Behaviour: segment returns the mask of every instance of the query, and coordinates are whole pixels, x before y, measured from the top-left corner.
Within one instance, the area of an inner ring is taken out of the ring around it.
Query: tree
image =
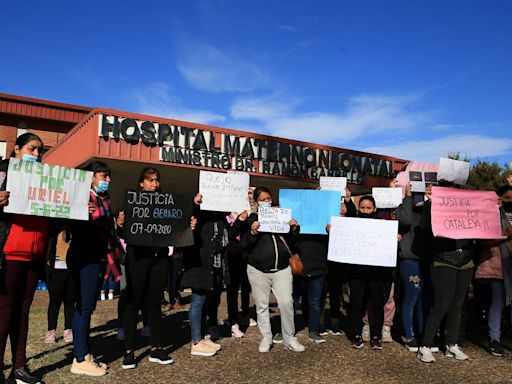
[[[510,174],[510,169],[506,166],[502,167],[496,162],[491,163],[478,159],[471,168],[467,184],[468,188],[483,190],[495,190],[500,186],[507,184],[507,178]]]

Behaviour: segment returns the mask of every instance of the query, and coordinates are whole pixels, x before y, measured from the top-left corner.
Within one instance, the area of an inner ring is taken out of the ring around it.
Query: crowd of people
[[[339,263],[327,260],[330,225],[326,222],[325,235],[301,235],[300,223],[290,220],[290,232],[283,235],[259,231],[258,207],[272,207],[273,197],[268,187],[260,186],[249,189],[250,211],[234,214],[201,210],[203,195],[193,196],[194,210],[189,225],[195,246],[176,248],[132,245],[123,241],[124,209],[112,213],[109,191],[112,175],[108,165],[96,160],[87,167],[93,174],[90,193],[89,220],[62,220],[0,212],[0,382],[4,382],[4,353],[9,336],[12,354],[12,371],[7,379],[22,383],[39,383],[41,379],[28,370],[26,352],[30,309],[38,281],[47,281],[49,294],[47,343],[55,343],[60,337],[56,332],[60,307],[64,305],[64,341],[73,344],[72,374],[104,376],[109,366],[93,357],[89,340],[91,320],[98,298],[113,298],[116,283],[120,282],[118,339],[124,341],[123,369],[136,369],[136,332],[140,312],[150,341],[149,362],[161,365],[173,364],[173,359],[165,351],[161,336],[162,320],[161,306],[166,288],[173,310],[181,307],[179,289],[191,289],[189,314],[191,355],[208,357],[216,354],[223,347],[219,342],[218,311],[224,289],[227,293],[228,319],[232,337],[242,338],[244,327],[240,324],[257,325],[261,334],[259,353],[268,353],[275,343],[295,352],[303,352],[306,348],[296,337],[297,316],[300,311],[307,325],[310,343],[325,343],[327,334],[348,336],[350,348],[361,349],[368,341],[371,349],[382,350],[384,342],[392,342],[391,329],[394,321],[400,323],[395,339],[424,362],[435,362],[434,353],[443,350],[446,357],[467,361],[468,355],[463,351],[466,304],[471,281],[476,298],[481,285],[490,288],[484,311],[488,320],[489,352],[496,357],[505,354],[501,341],[501,324],[504,308],[512,302],[512,178],[496,191],[503,237],[495,240],[455,240],[433,236],[431,220],[431,189],[423,193],[412,192],[409,185],[404,186],[405,197],[397,209],[378,210],[374,198],[369,194],[354,199],[348,189],[340,204],[340,216],[399,221],[397,268]],[[12,156],[25,161],[40,161],[43,143],[37,135],[27,133],[18,137]],[[133,184],[142,191],[160,191],[160,172],[155,168],[147,166]],[[281,324],[279,332],[271,328],[270,297],[271,291],[277,301]],[[289,260],[294,253],[299,255],[304,267],[299,275],[293,276]],[[0,193],[0,207],[8,206],[9,196],[4,178]],[[255,303],[256,319],[250,317],[250,292]],[[7,173],[8,160],[0,164],[0,172]],[[440,186],[450,186],[449,182],[440,180]]]

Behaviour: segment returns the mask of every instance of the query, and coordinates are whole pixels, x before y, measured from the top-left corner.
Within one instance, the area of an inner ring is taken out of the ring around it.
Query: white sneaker
[[[251,318],[250,317],[249,323],[249,327],[254,327],[258,325],[256,320],[255,320]]]
[[[106,299],[105,293],[102,291],[100,295],[100,300],[103,301]]]
[[[264,353],[269,352],[272,345],[273,344],[271,340],[267,340],[266,338],[262,338],[260,342],[259,347],[258,349],[260,353]]]
[[[108,296],[108,300],[113,300],[114,298],[114,292],[110,291],[109,290]]]
[[[231,331],[232,337],[239,338],[245,337],[244,336],[244,334],[240,329],[238,325],[239,324],[235,324],[231,326]]]
[[[299,342],[296,337],[293,337],[288,345],[285,345],[285,348],[291,350],[295,352],[301,352],[305,351],[305,347],[301,344]]]
[[[433,353],[437,353],[439,352],[439,348],[435,346],[434,347],[430,347],[431,352]]]
[[[382,329],[382,342],[385,343],[389,343],[393,342],[390,326],[388,326],[384,325]]]
[[[435,362],[435,357],[433,356],[430,348],[425,346],[421,346],[418,351],[417,354],[417,358],[421,361],[426,363],[430,363]]]
[[[369,342],[370,340],[370,328],[368,324],[366,324],[363,326],[362,333],[362,340],[366,342]]]
[[[461,351],[457,344],[453,345],[447,345],[446,347],[445,356],[452,358],[454,358],[457,360],[468,360],[469,358],[465,353]]]
[[[203,356],[207,357],[214,356],[217,352],[215,348],[209,345],[203,340],[201,340],[196,344],[192,343],[191,350],[191,355],[196,356]]]

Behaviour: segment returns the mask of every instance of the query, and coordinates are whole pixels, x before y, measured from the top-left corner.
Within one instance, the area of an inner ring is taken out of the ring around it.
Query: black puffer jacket
[[[214,270],[213,263],[215,254],[221,254],[224,284],[230,285],[230,278],[228,260],[226,256],[229,241],[235,238],[245,230],[247,224],[237,219],[231,227],[227,220],[225,214],[220,212],[202,211],[196,206],[194,214],[198,221],[194,233],[194,238],[195,246],[187,249],[184,258],[184,265],[186,270],[181,278],[181,288],[191,288],[199,292],[207,292],[213,290],[213,278]],[[225,232],[227,235],[227,242],[224,244],[222,237]]]
[[[295,244],[298,237],[298,232],[292,230],[287,234],[264,233],[260,232],[254,236],[251,232],[250,227],[253,222],[258,220],[258,215],[255,212],[248,217],[248,229],[241,237],[241,244],[243,256],[251,266],[265,273],[274,272],[285,269],[289,266],[290,251],[295,252]]]
[[[304,269],[301,275],[309,277],[316,276],[327,275],[328,270],[327,265],[328,237],[327,235],[311,235],[300,235],[296,245],[296,249],[304,265]]]

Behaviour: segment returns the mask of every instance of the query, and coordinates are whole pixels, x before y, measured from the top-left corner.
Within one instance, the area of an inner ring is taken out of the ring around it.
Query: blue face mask
[[[108,181],[100,180],[98,185],[95,188],[98,193],[105,193],[109,188],[109,183]]]
[[[40,157],[29,154],[23,154],[22,160],[27,161],[38,162],[39,160],[39,158]]]

